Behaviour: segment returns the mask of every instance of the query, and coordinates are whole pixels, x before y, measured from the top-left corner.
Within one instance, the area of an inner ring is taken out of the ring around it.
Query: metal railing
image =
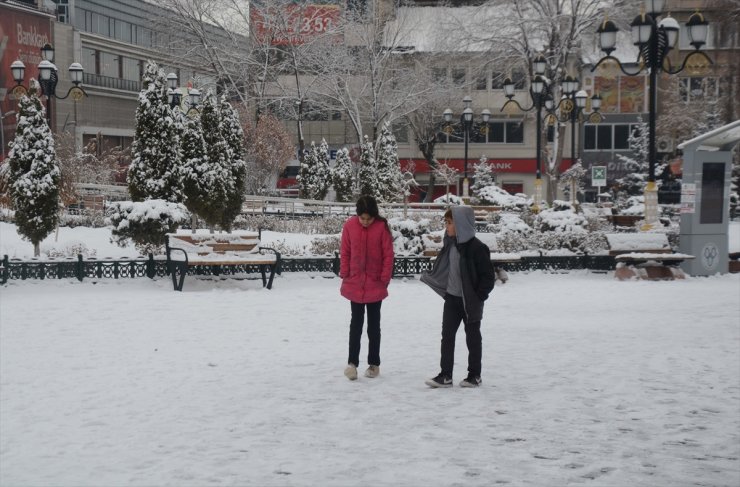
[[[133,92],[137,92],[141,91],[142,87],[141,81],[106,76],[90,73],[83,73],[83,84],[93,86],[120,90]]]
[[[9,280],[52,279],[119,279],[148,278],[163,277],[167,275],[166,260],[161,256],[154,257],[151,253],[148,257],[140,256],[133,259],[108,259],[84,258],[81,254],[74,258],[44,260],[36,259],[26,260],[10,259],[6,254],[0,263],[0,284],[6,284]],[[601,255],[550,256],[523,256],[520,261],[496,265],[510,272],[535,270],[552,271],[587,269],[597,272],[607,272],[615,269],[616,262],[613,256]],[[312,272],[338,274],[340,262],[339,256],[282,258],[278,272]],[[394,264],[394,277],[414,276],[431,269],[432,261],[431,257],[415,256],[395,257]],[[259,273],[259,266],[240,266],[220,269],[219,274],[226,275]],[[194,266],[188,270],[188,275],[214,275],[210,266]]]

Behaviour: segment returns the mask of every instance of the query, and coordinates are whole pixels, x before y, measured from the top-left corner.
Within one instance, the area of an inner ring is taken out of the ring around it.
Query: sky
[[[432,390],[423,381],[439,372],[442,299],[416,279],[394,279],[382,307],[381,376],[350,382],[345,377],[350,306],[339,294],[340,281],[331,274],[287,273],[277,277],[272,291],[262,288],[260,280],[185,280],[184,292],[174,292],[169,279],[11,281],[0,289],[0,485],[17,487],[220,486],[526,486],[559,485],[624,486],[737,486],[740,478],[740,274],[670,281],[617,281],[611,273],[546,273],[512,272],[507,284],[498,283],[484,309],[482,387],[473,390],[457,387],[466,374],[466,349],[462,330],[458,333],[453,389]],[[364,371],[367,342],[363,337],[360,370]],[[9,228],[2,226],[3,246]]]

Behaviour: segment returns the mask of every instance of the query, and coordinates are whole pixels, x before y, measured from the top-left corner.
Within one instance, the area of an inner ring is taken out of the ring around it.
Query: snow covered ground
[[[456,387],[465,374],[466,354],[463,331],[459,335],[454,388],[431,391],[422,381],[438,372],[441,300],[417,280],[394,280],[382,310],[381,377],[350,382],[342,374],[346,359],[349,305],[338,293],[339,280],[298,274],[280,276],[270,292],[257,280],[188,281],[182,293],[173,292],[169,280],[12,281],[0,289],[0,486],[20,487],[210,486],[489,486],[493,485],[738,486],[740,477],[740,274],[667,282],[617,281],[610,275],[579,271],[567,274],[515,273],[507,284],[497,286],[484,314],[483,387],[473,390]]]

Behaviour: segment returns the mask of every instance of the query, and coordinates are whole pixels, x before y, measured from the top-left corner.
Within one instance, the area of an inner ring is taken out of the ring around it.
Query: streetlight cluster
[[[468,149],[470,137],[470,133],[473,125],[474,113],[471,107],[472,99],[470,96],[465,96],[463,102],[465,107],[460,117],[460,121],[464,136],[464,172],[462,193],[464,198],[469,198],[468,158]],[[453,111],[448,108],[443,113],[443,118],[448,124],[452,121]],[[481,113],[481,117],[484,124],[488,123],[491,114],[488,109],[484,109]]]
[[[548,113],[546,118],[549,125],[554,125],[557,120],[564,122],[570,121],[571,125],[571,160],[574,164],[577,159],[577,153],[575,141],[575,137],[577,126],[583,121],[581,115],[589,115],[589,123],[597,124],[602,121],[603,117],[600,112],[602,100],[601,96],[597,93],[591,96],[591,106],[592,112],[588,113],[585,111],[587,106],[588,98],[588,93],[584,90],[579,90],[580,81],[571,75],[567,75],[561,84],[562,97],[556,106],[550,93],[546,96],[545,103],[545,107]],[[559,109],[560,117],[556,116]]]
[[[648,182],[645,189],[645,229],[649,229],[658,222],[657,188],[655,181],[655,168],[657,161],[656,141],[657,95],[657,75],[661,70],[670,75],[677,74],[687,68],[694,69],[701,69],[713,63],[701,49],[706,43],[709,24],[698,10],[690,16],[686,24],[690,43],[695,50],[686,55],[677,69],[672,68],[668,55],[675,47],[678,40],[680,28],[677,21],[669,16],[659,20],[665,4],[665,0],[645,0],[643,11],[630,24],[633,44],[638,47],[639,52],[635,62],[638,67],[634,70],[625,69],[621,61],[612,55],[616,47],[618,27],[607,18],[600,25],[597,31],[600,48],[606,55],[600,59],[592,69],[592,72],[605,63],[615,63],[625,75],[634,76],[648,69],[649,73],[649,157]]]
[[[186,116],[193,110],[197,113],[199,112],[198,107],[201,97],[200,89],[192,88],[188,90],[186,109],[182,106],[182,88],[178,87],[178,76],[172,72],[166,76],[168,88],[168,103],[172,109],[179,107]]]
[[[75,102],[80,101],[84,96],[88,96],[81,86],[83,78],[83,68],[80,63],[73,63],[68,67],[70,78],[74,86],[69,89],[66,95],[61,96],[56,93],[56,89],[58,81],[57,67],[53,63],[55,51],[52,45],[47,43],[41,49],[42,61],[38,64],[39,74],[39,83],[42,95],[47,97],[47,119],[51,126],[51,98],[65,99],[71,96]],[[26,93],[29,90],[23,84],[25,77],[25,71],[26,67],[21,60],[16,60],[11,65],[12,78],[16,81],[16,85],[13,89],[13,94],[18,98]]]

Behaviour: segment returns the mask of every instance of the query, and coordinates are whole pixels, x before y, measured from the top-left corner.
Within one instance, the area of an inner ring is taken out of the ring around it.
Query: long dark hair
[[[387,219],[379,215],[379,208],[376,200],[373,196],[367,195],[361,195],[356,203],[356,214],[359,216],[363,214],[367,214],[372,217],[384,223],[388,231],[390,232],[390,228]]]

